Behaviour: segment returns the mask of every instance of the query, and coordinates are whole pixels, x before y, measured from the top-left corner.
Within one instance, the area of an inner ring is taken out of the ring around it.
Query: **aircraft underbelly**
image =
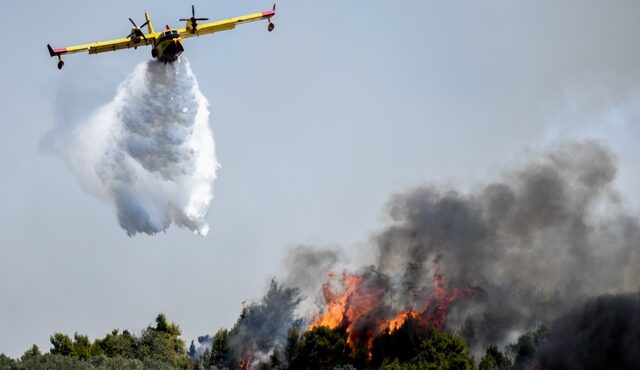
[[[184,50],[182,43],[182,41],[178,39],[173,39],[175,40],[170,40],[164,41],[157,47],[160,51],[157,58],[161,61],[167,63],[174,62],[181,55]]]

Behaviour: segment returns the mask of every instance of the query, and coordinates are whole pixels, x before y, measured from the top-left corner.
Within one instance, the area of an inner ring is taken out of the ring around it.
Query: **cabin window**
[[[168,30],[170,31],[165,31],[158,40],[159,42],[167,40],[175,39],[180,37],[179,33],[175,30]]]

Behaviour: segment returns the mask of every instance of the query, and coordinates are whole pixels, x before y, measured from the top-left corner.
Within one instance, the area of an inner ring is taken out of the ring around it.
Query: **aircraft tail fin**
[[[145,17],[147,24],[148,30],[150,34],[154,34],[155,32],[153,25],[151,21],[150,16],[148,12],[149,11],[145,11]]]

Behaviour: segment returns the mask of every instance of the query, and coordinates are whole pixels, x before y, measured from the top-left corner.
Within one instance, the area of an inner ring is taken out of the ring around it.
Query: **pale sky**
[[[185,41],[186,54],[209,102],[220,168],[209,215],[210,235],[203,238],[172,226],[165,235],[128,237],[119,226],[113,206],[84,192],[64,161],[39,149],[41,140],[52,128],[84,121],[95,109],[112,100],[118,85],[138,63],[150,58],[150,48],[105,54],[68,56],[61,72],[45,50],[47,42],[57,47],[125,36],[131,31],[127,16],[142,24],[144,10],[149,10],[157,28],[189,15],[191,1],[8,1],[0,15],[5,32],[5,55],[0,60],[2,74],[0,156],[3,177],[0,198],[0,352],[16,357],[34,343],[48,350],[52,332],[87,333],[93,340],[116,328],[140,331],[161,311],[182,327],[185,341],[233,325],[244,302],[259,298],[271,277],[281,275],[286,249],[300,243],[339,246],[348,251],[365,246],[370,233],[385,224],[384,205],[390,195],[424,183],[448,184],[465,188],[493,179],[523,155],[557,140],[588,137],[601,139],[618,157],[620,190],[635,215],[639,207],[640,73],[640,1],[579,0],[339,1],[284,0],[278,3],[275,32],[267,33],[265,23],[253,23],[225,33]],[[218,19],[270,9],[270,1],[204,1],[196,4],[197,15]]]

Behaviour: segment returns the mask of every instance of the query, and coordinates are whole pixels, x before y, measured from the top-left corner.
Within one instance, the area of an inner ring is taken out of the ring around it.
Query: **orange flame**
[[[340,284],[342,290],[338,293],[333,292],[330,282],[323,284],[323,295],[327,304],[326,311],[315,319],[308,328],[311,329],[322,326],[326,326],[332,328],[345,327],[347,334],[347,344],[353,348],[356,339],[353,329],[353,324],[357,322],[362,318],[368,315],[377,307],[377,303],[383,298],[384,290],[368,287],[363,284],[363,276],[352,274],[348,274],[345,272],[342,276]]]
[[[239,363],[239,368],[243,370],[248,370],[252,368],[252,366],[253,360],[249,358],[243,358],[245,359],[241,359]]]
[[[309,327],[310,330],[320,326],[327,326],[331,328],[344,327],[347,333],[347,343],[352,349],[357,339],[354,330],[354,325],[360,320],[370,318],[372,313],[379,307],[385,295],[384,288],[371,287],[363,283],[363,275],[349,274],[345,272],[340,279],[338,293],[332,287],[334,275],[330,274],[330,281],[323,285],[323,294],[326,304],[326,311],[314,319]],[[472,288],[466,287],[457,287],[450,290],[446,289],[443,274],[437,269],[433,278],[433,290],[421,310],[407,309],[396,314],[392,317],[380,318],[378,324],[370,329],[381,332],[388,328],[392,332],[400,328],[409,317],[415,318],[421,325],[430,326],[440,330],[446,321],[448,310],[455,301],[462,296],[471,296],[474,292]],[[366,339],[369,349],[376,333],[371,332]]]
[[[462,296],[471,296],[474,294],[474,290],[467,286],[457,287],[450,291],[447,290],[445,286],[443,274],[437,269],[433,278],[434,290],[430,296],[427,304],[419,316],[423,324],[428,324],[440,330],[446,321],[447,315],[450,307],[456,300]]]
[[[391,332],[395,331],[400,328],[409,317],[416,317],[417,313],[412,310],[407,310],[401,312],[387,322],[383,322],[381,326],[381,330],[388,328]]]

